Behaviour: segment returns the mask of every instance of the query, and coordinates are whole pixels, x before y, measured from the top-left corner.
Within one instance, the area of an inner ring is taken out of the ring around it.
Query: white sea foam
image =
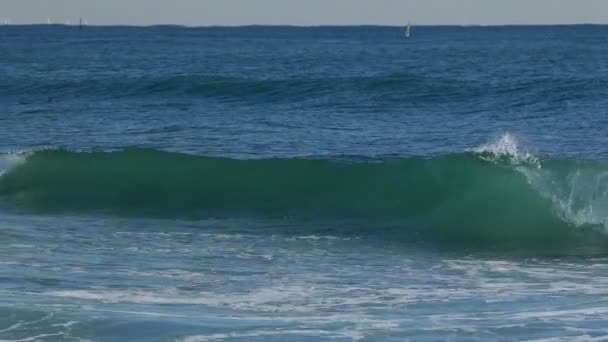
[[[0,342],[5,342],[3,341],[10,342],[27,342],[31,341],[50,340],[60,340],[62,339],[58,338],[60,336],[64,336],[64,333],[54,333],[50,334],[41,334],[25,338],[13,340],[0,340]],[[53,337],[53,339],[46,339],[50,337]]]
[[[558,337],[544,338],[529,340],[525,340],[528,342],[593,342],[608,341],[608,335],[596,336],[592,336],[588,334],[584,334],[579,336],[564,336]]]
[[[172,289],[167,289],[161,292],[157,291],[153,292],[141,290],[109,291],[79,290],[66,290],[45,292],[44,295],[58,297],[97,301],[107,303],[126,303],[168,305],[198,305],[218,307],[228,307],[238,310],[289,312],[308,311],[306,307],[298,305],[302,298],[313,298],[314,289],[301,286],[277,286],[257,290],[242,294],[225,294],[208,292],[186,293]]]
[[[348,338],[354,341],[365,339],[365,335],[356,331],[349,330],[333,331],[318,330],[312,329],[308,330],[304,329],[272,329],[270,330],[257,330],[245,332],[238,332],[203,335],[199,335],[187,336],[177,340],[181,342],[196,342],[219,341],[238,338],[242,339],[269,336],[291,336],[291,338],[298,336],[314,337],[319,338],[324,337],[334,339],[341,339]]]
[[[23,325],[23,324],[22,320],[21,322],[18,322],[6,328],[2,329],[0,329],[0,333],[4,333],[18,329]]]
[[[68,329],[69,329],[73,326],[79,323],[78,321],[69,321],[65,323],[62,323],[52,324],[51,327],[62,327]]]
[[[585,263],[523,260],[497,260],[453,257],[422,264],[412,263],[394,257],[392,264],[382,271],[385,276],[371,277],[366,281],[342,282],[361,273],[361,267],[344,263],[332,283],[315,273],[289,272],[264,283],[266,287],[235,290],[233,286],[216,288],[200,287],[203,291],[175,287],[107,288],[93,288],[42,293],[36,295],[72,298],[61,303],[79,299],[90,302],[72,303],[85,310],[121,312],[143,319],[147,317],[182,317],[197,321],[223,321],[222,328],[205,333],[197,332],[189,336],[182,336],[182,341],[198,341],[232,339],[272,339],[309,338],[346,339],[371,338],[379,336],[438,336],[494,333],[518,327],[535,329],[535,325],[554,321],[557,327],[577,324],[582,328],[587,328],[586,321],[601,321],[606,314],[605,289],[608,283],[608,278],[603,271],[608,269],[605,259]],[[440,309],[412,315],[406,315],[414,307],[436,307]],[[577,298],[576,303],[555,301],[547,304],[541,298]],[[479,303],[473,310],[458,310],[462,302]],[[231,329],[233,320],[241,320],[243,324]],[[220,310],[209,310],[191,305],[209,306]],[[550,337],[555,332],[549,331],[539,336]],[[467,276],[467,270],[475,270],[475,276]],[[554,336],[565,331],[558,329]],[[386,316],[377,313],[395,313]],[[252,278],[251,284],[258,283]]]
[[[279,284],[243,293],[227,292],[182,291],[175,288],[168,288],[151,291],[146,289],[104,290],[64,290],[44,293],[43,295],[96,301],[107,303],[130,303],[148,305],[196,305],[231,309],[240,312],[282,312],[294,314],[308,314],[328,310],[335,307],[352,308],[374,306],[385,306],[400,307],[406,305],[464,300],[483,299],[490,303],[519,301],[529,297],[543,296],[548,293],[564,295],[570,294],[595,296],[604,294],[608,281],[608,277],[597,276],[596,267],[562,265],[559,272],[550,264],[533,266],[526,264],[503,261],[457,260],[447,260],[434,268],[431,277],[438,282],[449,282],[452,286],[437,288],[415,284],[408,286],[378,288],[365,286],[328,288],[307,277],[307,281],[287,284]],[[428,270],[412,270],[406,273],[412,277],[429,277]],[[511,279],[512,274],[522,274],[522,279]],[[466,276],[468,270],[474,270],[474,276]],[[539,288],[539,282],[548,284]]]

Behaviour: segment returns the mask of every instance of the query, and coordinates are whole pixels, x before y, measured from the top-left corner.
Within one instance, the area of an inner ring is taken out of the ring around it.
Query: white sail
[[[409,22],[408,23],[408,24],[406,28],[405,35],[406,38],[410,38],[411,34],[411,26]]]

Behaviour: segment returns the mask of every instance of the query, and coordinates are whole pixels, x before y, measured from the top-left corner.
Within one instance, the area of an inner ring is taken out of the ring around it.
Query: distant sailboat
[[[47,25],[52,25],[53,23],[51,19],[52,18],[47,18]]]
[[[406,38],[410,38],[411,34],[411,26],[409,21],[408,24],[406,28],[405,35]]]

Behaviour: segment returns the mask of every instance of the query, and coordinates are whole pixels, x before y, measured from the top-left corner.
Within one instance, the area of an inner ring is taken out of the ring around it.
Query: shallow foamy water
[[[334,222],[313,234],[297,234],[298,229],[311,223],[292,224],[243,220],[213,220],[199,221],[92,219],[75,217],[63,218],[29,218],[25,227],[23,217],[11,220],[9,215],[2,236],[5,243],[0,248],[2,267],[0,294],[0,334],[3,340],[145,341],[280,340],[360,340],[393,339],[432,340],[449,338],[454,341],[536,339],[588,340],[608,336],[605,290],[608,286],[608,258],[504,258],[497,255],[472,255],[424,250],[389,239],[351,234],[331,234],[332,225],[353,224]]]

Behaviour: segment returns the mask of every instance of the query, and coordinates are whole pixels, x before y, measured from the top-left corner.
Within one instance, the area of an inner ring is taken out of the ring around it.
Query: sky
[[[54,23],[77,22],[79,17],[83,17],[92,25],[139,25],[172,24],[193,26],[262,24],[275,25],[287,24],[292,25],[403,25],[409,21],[419,25],[453,24],[458,25],[602,23],[608,23],[608,0],[0,0],[0,23],[7,17],[13,24],[46,23],[49,17]]]

